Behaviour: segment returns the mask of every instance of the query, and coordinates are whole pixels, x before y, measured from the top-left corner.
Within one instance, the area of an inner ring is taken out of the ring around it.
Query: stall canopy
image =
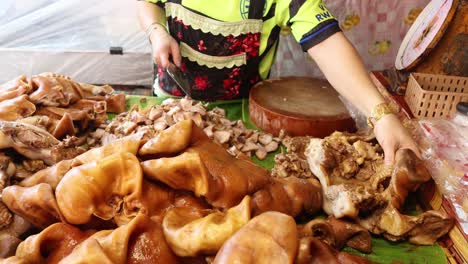
[[[0,0],[0,84],[22,74],[31,75],[43,72],[56,72],[71,76],[78,81],[103,84],[151,85],[153,74],[150,46],[145,35],[139,28],[135,2],[126,0],[101,1],[89,0]]]

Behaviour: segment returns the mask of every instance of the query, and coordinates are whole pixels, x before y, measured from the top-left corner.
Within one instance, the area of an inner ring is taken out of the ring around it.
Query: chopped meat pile
[[[453,225],[453,220],[445,214],[437,211],[428,211],[416,216],[409,216],[402,213],[404,203],[409,193],[416,191],[420,185],[430,180],[431,176],[420,159],[411,150],[398,150],[396,154],[396,163],[394,168],[385,166],[382,151],[378,145],[372,143],[370,138],[336,132],[330,136],[324,139],[311,138],[305,152],[311,170],[321,182],[324,198],[323,208],[326,213],[337,218],[347,217],[355,220],[362,226],[373,233],[382,235],[391,241],[406,240],[419,245],[430,245],[450,230]]]
[[[293,137],[291,138],[284,138],[283,143],[287,149],[286,153],[280,153],[275,156],[275,165],[272,171],[272,176],[281,178],[288,177],[292,176],[300,178],[310,178],[314,176],[310,170],[305,154],[305,147],[310,139],[307,137]]]
[[[149,138],[153,137],[168,127],[180,121],[189,119],[202,129],[209,138],[225,147],[231,155],[236,156],[243,153],[249,157],[255,156],[261,160],[265,159],[268,153],[277,151],[283,137],[274,137],[270,134],[263,133],[255,130],[246,128],[242,121],[231,121],[226,116],[225,110],[217,107],[209,110],[201,103],[188,98],[181,99],[167,99],[160,105],[154,106],[144,109],[140,109],[136,106],[128,112],[123,113],[114,118],[105,129],[99,129],[91,135],[93,139],[92,143],[99,142],[104,145],[109,143],[116,139],[132,134],[143,132]]]

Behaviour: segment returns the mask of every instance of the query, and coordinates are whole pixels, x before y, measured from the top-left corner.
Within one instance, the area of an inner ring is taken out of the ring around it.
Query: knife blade
[[[187,96],[191,97],[191,87],[186,75],[175,65],[171,62],[168,67],[167,66],[166,71],[168,74],[174,81],[177,85],[183,92]]]

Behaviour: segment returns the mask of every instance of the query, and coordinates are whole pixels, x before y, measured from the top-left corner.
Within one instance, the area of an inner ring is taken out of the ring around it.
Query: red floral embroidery
[[[243,36],[238,37],[234,37],[230,34],[226,39],[230,44],[229,49],[233,51],[233,54],[239,54],[245,52],[247,55],[247,59],[249,59],[253,57],[257,57],[259,54],[258,50],[259,50],[260,43],[259,38],[259,34],[254,34],[250,33]]]
[[[180,69],[181,72],[184,73],[186,72],[186,66],[185,62],[181,62]]]
[[[178,19],[176,16],[174,19],[173,19],[175,23],[179,23],[183,24],[183,21]]]
[[[258,56],[258,52],[260,43],[259,42],[259,38],[258,34],[247,34],[243,40],[242,41],[242,46],[245,53],[246,51],[247,57],[247,58],[256,57]]]
[[[229,76],[230,78],[234,78],[240,75],[240,68],[234,68],[231,72]]]
[[[239,93],[240,88],[241,84],[241,82],[235,82],[235,84],[227,89],[226,94],[226,98],[224,99],[231,99],[236,97]]]
[[[172,95],[177,96],[182,96],[183,94],[181,90],[180,92],[180,90],[176,88],[176,90],[175,88],[172,92]]]
[[[164,71],[163,71],[162,67],[158,66],[157,69],[158,75],[160,76],[164,75]]]
[[[208,78],[208,76],[196,76],[194,82],[195,86],[200,90],[206,90],[210,85]]]
[[[200,40],[198,46],[198,50],[203,51],[207,50],[206,46],[204,45],[204,41],[202,40]]]
[[[225,98],[223,99],[231,99],[236,97],[240,93],[240,89],[242,84],[242,80],[240,78],[241,73],[241,69],[239,68],[234,68],[229,74],[229,78],[224,80],[223,81],[223,87],[226,92]]]
[[[223,80],[223,88],[226,90],[230,89],[234,84],[236,82],[232,79],[227,79]]]
[[[182,40],[183,37],[182,32],[178,32],[177,34],[177,38],[180,40]]]

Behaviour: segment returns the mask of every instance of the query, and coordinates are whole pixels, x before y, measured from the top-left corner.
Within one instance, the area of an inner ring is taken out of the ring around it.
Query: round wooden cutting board
[[[260,83],[253,87],[250,92],[249,103],[249,107],[250,117],[256,126],[263,130],[276,136],[283,128],[288,136],[304,136],[325,137],[336,131],[345,131],[354,132],[356,128],[355,122],[333,88],[327,81],[323,80],[301,77],[287,77],[275,80],[267,80]]]
[[[432,0],[419,15],[410,28],[404,38],[398,52],[395,63],[395,68],[398,70],[411,70],[434,48],[442,37],[444,33],[454,16],[458,4],[458,0]]]

